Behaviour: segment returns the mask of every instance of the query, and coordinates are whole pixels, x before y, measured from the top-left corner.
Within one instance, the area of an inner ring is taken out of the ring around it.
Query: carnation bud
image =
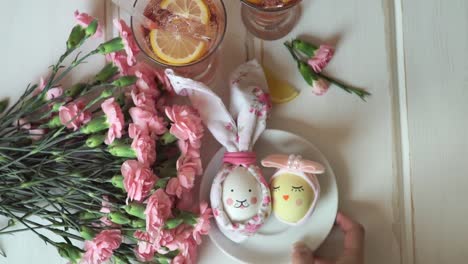
[[[53,104],[52,109],[53,112],[57,112],[61,109],[59,108],[65,104],[65,102],[64,102],[57,102]]]
[[[129,75],[127,76],[123,76],[113,81],[111,84],[114,85],[118,87],[124,87],[135,84],[137,80],[137,77],[135,76]]]
[[[85,134],[90,134],[95,133],[106,129],[110,126],[109,125],[107,122],[107,117],[105,116],[101,116],[95,118],[85,125],[81,127],[81,132]]]
[[[105,89],[101,92],[100,97],[100,98],[105,99],[103,98],[107,98],[113,95],[113,89],[111,88],[107,88],[109,89]]]
[[[65,95],[69,97],[74,97],[82,92],[87,85],[84,83],[77,83],[72,86],[65,91]]]
[[[76,25],[72,30],[66,43],[67,45],[67,49],[73,49],[78,47],[84,39],[85,37],[85,31],[80,25]]]
[[[60,120],[59,116],[54,116],[52,119],[51,118],[47,124],[47,127],[50,128],[54,128],[61,127],[62,125],[62,124]]]
[[[157,187],[163,189],[165,189],[169,180],[170,180],[170,177],[164,177],[166,178],[162,178],[158,179],[157,183],[156,184]]]
[[[116,74],[117,74],[119,70],[118,69],[113,63],[108,63],[103,67],[99,73],[95,76],[95,80],[98,82],[105,82]]]
[[[9,104],[9,99],[7,98],[0,101],[0,114],[4,112],[7,108]]]
[[[91,220],[98,219],[102,216],[100,214],[91,212],[84,211],[79,213],[79,219],[82,220]]]
[[[146,226],[146,221],[141,219],[135,219],[131,221],[130,225],[134,228],[145,228]]]
[[[298,63],[298,67],[301,74],[305,81],[311,86],[313,85],[314,78],[315,79],[316,79],[316,75],[313,71],[309,66],[308,64],[302,61],[299,61]]]
[[[167,256],[159,255],[156,257],[154,258],[157,259],[157,263],[164,264],[170,264],[172,262],[171,258],[165,257]]]
[[[94,35],[96,32],[98,27],[98,23],[97,19],[95,19],[86,27],[85,31],[85,35],[86,37],[90,37]]]
[[[194,214],[190,212],[186,211],[182,211],[179,216],[181,218],[182,218],[185,224],[192,226],[196,225],[198,217]]]
[[[180,218],[171,218],[173,219],[168,219],[166,222],[164,227],[167,229],[172,229],[176,228],[181,224],[185,221],[184,220]]]
[[[146,207],[142,204],[137,203],[133,202],[134,203],[129,203],[128,205],[124,206],[125,211],[130,215],[137,217],[144,220],[146,217],[145,213]]]
[[[310,58],[314,56],[315,55],[315,51],[319,48],[316,46],[306,42],[299,39],[296,39],[292,41],[292,46],[294,49],[299,51],[303,53],[308,57]]]
[[[129,224],[131,221],[127,216],[119,212],[111,212],[108,216],[109,220],[113,222],[114,223],[122,225]]]
[[[121,37],[117,37],[115,38],[110,40],[106,42],[99,45],[97,49],[98,52],[105,55],[106,54],[119,51],[124,49],[124,45]]]
[[[77,247],[67,243],[57,243],[56,246],[58,250],[60,256],[68,260],[72,263],[77,263],[77,262],[81,257],[82,251],[78,248]]]
[[[113,261],[112,263],[117,264],[126,264],[131,263],[126,257],[122,256],[117,256],[113,255],[112,257]]]
[[[169,132],[167,132],[162,135],[160,139],[162,144],[165,145],[167,145],[172,143],[176,141],[177,141],[177,139],[174,135]]]
[[[112,154],[113,156],[127,158],[136,158],[136,154],[135,152],[130,146],[121,144],[116,144],[118,145],[114,145],[110,146],[107,148],[108,152]]]
[[[95,134],[97,135],[93,135],[86,140],[86,145],[90,148],[95,148],[99,146],[104,142],[105,138],[105,136],[103,135],[99,135]]]
[[[113,186],[123,190],[125,190],[123,182],[123,178],[124,179],[122,175],[116,175],[111,178],[111,182]]]
[[[82,226],[80,232],[81,236],[86,240],[92,240],[96,234],[94,230],[88,227],[84,226]]]

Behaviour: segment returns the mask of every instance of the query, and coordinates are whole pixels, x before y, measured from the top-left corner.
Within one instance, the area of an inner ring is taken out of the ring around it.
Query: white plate
[[[318,248],[328,235],[334,223],[337,211],[338,201],[338,193],[335,176],[328,162],[322,153],[311,143],[301,137],[285,131],[277,130],[266,130],[259,139],[254,149],[259,161],[270,154],[300,154],[305,158],[322,163],[326,168],[326,173],[318,176],[321,188],[321,194],[316,209],[307,222],[300,226],[295,227],[286,225],[280,222],[272,215],[256,235],[241,244],[235,243],[228,239],[221,233],[213,218],[212,227],[209,236],[217,247],[231,257],[245,263],[289,263],[291,247],[296,241],[303,241],[312,249]],[[222,163],[222,158],[225,151],[223,147],[217,152],[208,165],[201,183],[200,194],[200,200],[209,201],[209,195],[212,182]],[[264,168],[263,173],[268,181],[274,170]]]

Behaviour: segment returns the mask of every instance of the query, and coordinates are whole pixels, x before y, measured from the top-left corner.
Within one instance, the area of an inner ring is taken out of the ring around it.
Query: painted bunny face
[[[277,217],[288,223],[296,223],[305,217],[314,199],[315,194],[309,183],[299,176],[291,173],[284,173],[274,178],[271,184],[271,189],[273,200],[273,210]]]
[[[238,222],[246,221],[256,215],[259,209],[259,205],[261,198],[261,189],[259,184],[251,173],[245,168],[241,167],[237,167],[227,176],[223,183],[223,193],[222,198],[225,211],[231,220],[231,221]]]

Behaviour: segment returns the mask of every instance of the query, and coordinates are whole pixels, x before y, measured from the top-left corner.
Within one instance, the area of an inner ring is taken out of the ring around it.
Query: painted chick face
[[[278,217],[285,222],[296,223],[306,215],[314,199],[315,194],[309,183],[301,177],[297,175],[289,173],[284,173],[274,178],[271,184],[271,191],[273,199],[273,210]]]
[[[257,214],[259,207],[259,200],[261,200],[261,189],[258,183],[252,174],[246,169],[242,167],[238,167],[231,172],[226,178],[223,183],[223,193],[222,198],[225,211],[231,220],[240,222],[248,220]]]

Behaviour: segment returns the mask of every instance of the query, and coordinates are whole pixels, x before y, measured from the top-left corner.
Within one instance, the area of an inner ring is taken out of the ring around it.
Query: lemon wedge
[[[270,96],[273,103],[277,104],[286,103],[291,101],[297,97],[299,93],[291,84],[284,80],[278,79],[272,71],[265,67],[264,66],[264,70],[268,84],[269,88]]]
[[[150,42],[153,52],[161,59],[172,64],[180,65],[192,62],[202,57],[206,53],[207,47],[206,42],[192,38],[178,33],[155,29],[150,32]]]
[[[172,13],[176,15],[187,19],[191,19],[199,22],[206,25],[210,19],[210,11],[207,5],[204,0],[163,0],[160,4],[161,9],[166,9]]]

